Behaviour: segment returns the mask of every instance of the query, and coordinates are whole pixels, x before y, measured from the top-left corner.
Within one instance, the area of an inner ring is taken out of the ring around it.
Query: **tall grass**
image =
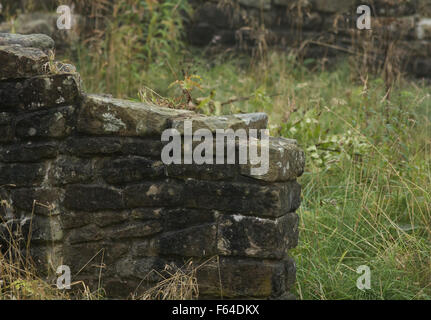
[[[144,85],[148,84],[147,75],[154,67],[158,69],[171,70],[172,66],[178,61],[177,57],[183,55],[185,31],[184,26],[187,17],[192,8],[186,0],[153,1],[145,0],[125,0],[112,3],[109,14],[104,18],[103,28],[93,31],[92,36],[75,49],[71,59],[77,64],[84,79],[87,90],[91,92],[108,92],[118,97],[137,97],[137,93]]]

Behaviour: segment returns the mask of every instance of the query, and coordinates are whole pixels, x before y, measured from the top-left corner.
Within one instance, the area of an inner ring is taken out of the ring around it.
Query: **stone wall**
[[[421,77],[431,77],[431,1],[427,0],[218,0],[202,1],[194,0],[195,13],[191,20],[189,30],[189,40],[195,45],[217,45],[256,48],[262,49],[266,46],[274,46],[284,50],[293,48],[298,49],[307,57],[321,58],[338,56],[347,53],[361,54],[368,47],[368,56],[379,55],[378,59],[384,60],[389,48],[394,48],[401,61],[401,68]],[[372,11],[371,31],[359,31],[356,27],[358,5],[369,5]]]
[[[165,165],[161,160],[161,133],[167,128],[181,128],[184,119],[191,120],[195,128],[224,129],[228,128],[261,129],[267,126],[266,114],[246,114],[221,117],[206,117],[189,111],[170,109],[148,104],[115,99],[105,95],[92,95],[81,92],[79,76],[72,66],[55,62],[46,53],[54,43],[45,35],[22,36],[2,34],[0,38],[0,198],[12,206],[1,212],[0,242],[3,250],[7,250],[8,227],[21,231],[24,236],[31,235],[31,255],[40,272],[51,280],[60,264],[71,267],[72,281],[84,280],[94,291],[100,283],[110,297],[127,297],[130,293],[143,291],[160,280],[151,270],[162,272],[166,265],[181,267],[191,259],[197,268],[200,298],[289,298],[295,279],[295,264],[288,254],[288,250],[296,246],[298,239],[298,217],[295,211],[300,205],[300,185],[295,181],[304,170],[304,154],[295,141],[282,138],[270,138],[269,172],[262,176],[253,176],[250,165]]]

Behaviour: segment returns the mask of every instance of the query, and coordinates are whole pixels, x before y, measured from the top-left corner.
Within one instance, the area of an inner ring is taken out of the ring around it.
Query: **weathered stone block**
[[[127,136],[160,136],[163,131],[169,127],[170,121],[179,116],[193,114],[187,111],[164,108],[152,105],[123,100],[115,99],[94,95],[87,95],[84,100],[78,120],[78,130],[81,132],[94,135],[114,135]]]
[[[286,248],[285,233],[290,226],[285,229],[280,228],[277,220],[264,219],[260,218],[237,215],[230,216],[226,215],[222,215],[219,219],[218,224],[218,228],[217,247],[219,254],[227,256],[236,256],[280,259],[284,256]]]
[[[155,139],[128,138],[124,137],[75,137],[68,139],[64,151],[71,154],[81,157],[89,157],[97,155],[129,155],[146,156],[160,159],[160,156],[163,145],[159,138]]]
[[[264,185],[240,183],[224,182],[201,181],[190,179],[185,182],[185,194],[188,196],[185,200],[187,207],[218,210],[226,212],[240,213],[246,215],[253,215],[261,217],[279,217],[298,208],[300,204],[300,194],[301,188],[299,184],[294,181],[283,183],[279,183],[268,185]]]
[[[49,171],[48,175],[48,179],[52,185],[58,186],[62,186],[68,184],[89,184],[93,182],[97,176],[98,172],[94,165],[94,161],[90,159],[82,159],[73,157],[69,157],[61,156],[56,159],[52,164]]]
[[[68,185],[66,188],[66,193],[64,201],[64,205],[69,209],[86,211],[90,212],[100,210],[120,209],[125,208],[121,191],[111,188],[95,185]]]
[[[25,138],[31,138],[35,137],[42,138],[63,138],[70,134],[74,127],[74,119],[75,107],[70,106],[58,109],[54,111],[46,112],[40,112],[33,114],[29,114],[18,120],[16,124],[16,131],[18,137]]]
[[[49,60],[47,55],[42,50],[35,48],[25,48],[18,45],[4,46],[0,46],[0,61],[2,61],[2,66],[0,70],[0,80],[5,79],[30,77],[40,75],[45,73],[44,69]]]
[[[93,242],[101,240],[105,238],[105,237],[104,233],[102,229],[93,224],[91,224],[86,226],[69,231],[65,239],[65,240],[68,244],[72,244],[88,242]]]
[[[87,137],[72,137],[67,139],[64,151],[66,153],[72,154],[76,156],[83,157],[89,157],[97,155],[106,155],[117,154],[121,152],[122,146],[122,142],[119,138],[96,137],[89,138]]]
[[[240,167],[237,165],[223,164],[215,165],[209,165],[205,164],[201,165],[193,164],[172,164],[164,166],[166,167],[167,176],[171,177],[182,178],[186,179],[189,178],[193,178],[203,180],[230,180],[234,179],[239,176],[240,172]]]
[[[281,138],[269,138],[269,156],[267,160],[262,157],[262,162],[257,165],[250,165],[250,158],[247,165],[241,165],[241,174],[257,179],[270,182],[295,180],[295,179],[303,174],[305,165],[305,154],[302,149],[299,148],[295,140],[287,139],[279,137]],[[262,168],[266,166],[268,168],[267,173],[260,175],[255,174],[250,170],[253,168]],[[261,154],[262,146],[259,140],[249,141],[257,145],[258,154]]]
[[[186,229],[194,226],[207,224],[211,224],[216,222],[216,214],[214,211],[206,210],[198,209],[200,210],[192,209],[181,208],[175,209],[168,209],[165,208],[161,209],[156,209],[155,212],[160,218],[162,220],[163,226],[165,231],[172,231]]]
[[[153,270],[157,270],[161,271],[164,270],[166,266],[173,264],[174,266],[181,265],[171,262],[175,259],[167,259],[159,257],[147,257],[139,259],[133,258],[126,256],[117,262],[115,268],[118,275],[125,278],[131,279],[135,279],[137,285],[144,279],[148,281],[153,283],[161,280],[161,277],[156,274]]]
[[[13,208],[21,210],[28,214],[33,212],[40,215],[56,215],[60,213],[59,203],[64,196],[64,190],[56,188],[24,188],[20,189],[11,189],[10,191],[12,202]]]
[[[228,130],[229,129],[235,130],[242,129],[246,130],[251,129],[256,129],[258,130],[267,128],[268,120],[268,116],[264,113],[254,113],[250,114],[242,114],[222,116],[214,116],[210,117],[202,115],[195,115],[186,117],[178,118],[172,121],[172,128],[178,130],[182,134],[184,134],[184,127],[185,121],[190,121],[192,126],[192,131],[193,133],[200,129],[207,129],[214,133],[218,129]]]
[[[100,241],[96,242],[85,242],[65,245],[63,251],[64,258],[62,263],[70,266],[72,274],[76,274],[80,271],[80,275],[87,275],[92,274],[96,275],[96,287],[99,277],[100,270],[102,273],[103,280],[109,279],[115,269],[115,265],[118,260],[129,251],[129,246],[124,243],[113,243],[106,241]]]
[[[34,111],[45,108],[72,105],[77,103],[80,95],[79,88],[79,80],[76,75],[68,74],[59,74],[55,75],[39,76],[32,78],[15,81],[0,81],[0,102],[1,100],[0,109],[10,109],[22,111]]]
[[[63,245],[60,243],[43,242],[39,243],[32,243],[30,247],[30,251],[31,261],[34,262],[35,266],[38,271],[38,277],[46,276],[55,274],[57,270],[58,266],[63,265]]]
[[[156,178],[160,178],[164,176],[164,164],[160,161],[155,161],[141,157],[127,157],[129,158],[109,159],[105,159],[101,166],[101,173],[105,181],[111,184],[121,184],[146,180],[151,180]]]
[[[188,257],[210,257],[217,254],[216,244],[217,234],[217,226],[214,224],[207,224],[205,225],[195,226],[183,230],[166,233],[163,234],[155,240],[154,246],[155,246],[154,250],[157,254]]]
[[[222,299],[263,298],[277,297],[281,295],[285,292],[286,284],[285,263],[281,261],[260,261],[245,259],[237,259],[224,257],[220,257],[218,264],[217,261],[206,264],[197,271],[197,278],[199,285],[200,298],[211,297],[218,297]]]
[[[45,242],[55,242],[63,240],[64,234],[61,225],[59,216],[43,217],[45,216],[33,216],[32,220],[31,237],[32,242],[36,243]]]
[[[58,153],[58,146],[55,142],[39,143],[35,143],[29,142],[29,143],[17,145],[13,145],[5,147],[0,147],[0,162],[37,162],[46,159],[51,159],[56,157]]]
[[[122,225],[118,225],[113,227],[109,229],[105,229],[105,236],[114,240],[122,239],[137,238],[143,238],[151,236],[156,234],[162,231],[163,229],[160,221],[152,220],[148,221],[141,222],[135,221],[131,223],[127,223]]]
[[[44,34],[30,34],[24,35],[18,34],[4,33],[0,33],[0,46],[18,45],[22,47],[27,47],[36,48],[44,50],[54,49],[55,42],[48,36]]]
[[[30,186],[35,185],[39,185],[43,180],[45,176],[46,172],[46,165],[37,163],[35,164],[0,164],[0,185],[14,185],[18,187]]]
[[[66,229],[79,228],[90,224],[94,224],[98,227],[102,228],[114,225],[118,225],[126,221],[130,215],[130,211],[102,211],[94,212],[90,213],[82,211],[72,211],[66,210],[61,213],[61,220],[63,228]]]
[[[168,207],[183,206],[185,199],[184,186],[172,180],[168,180],[161,182],[153,182],[155,183],[147,182],[126,187],[124,191],[124,195],[125,203],[128,208],[149,207]]]
[[[14,123],[14,117],[13,115],[8,113],[0,112],[0,143],[5,143],[13,141],[15,134]],[[0,109],[1,107],[1,101],[0,103]]]

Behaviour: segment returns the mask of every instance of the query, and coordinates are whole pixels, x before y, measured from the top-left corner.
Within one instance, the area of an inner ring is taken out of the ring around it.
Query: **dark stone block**
[[[66,245],[63,250],[64,254],[64,264],[70,266],[72,274],[75,274],[79,272],[84,275],[93,274],[97,275],[97,279],[102,266],[102,271],[103,279],[106,279],[107,274],[112,275],[113,271],[115,271],[115,263],[130,250],[127,243],[113,243],[106,241],[100,241],[98,242],[88,242]]]
[[[0,185],[16,185],[17,187],[26,186],[30,186],[40,184],[43,180],[45,176],[46,172],[46,166],[43,164],[0,164]]]
[[[172,164],[170,165],[166,165],[166,169],[167,175],[171,177],[185,178],[193,178],[201,180],[230,180],[234,179],[239,176],[240,172],[240,167],[237,165],[222,164],[212,165],[205,164],[201,165],[193,164]]]
[[[179,231],[165,233],[156,239],[155,244],[155,250],[158,254],[165,255],[189,257],[210,257],[217,254],[216,241],[217,243],[217,226],[214,224],[209,224],[192,227]]]
[[[161,152],[164,145],[161,141],[160,138],[150,139],[123,138],[122,143],[121,153],[124,155],[132,155],[143,156],[156,157],[160,159]]]
[[[51,159],[56,157],[58,153],[58,148],[57,144],[53,142],[43,143],[33,143],[29,142],[31,143],[10,146],[6,147],[0,147],[0,161],[5,162],[37,162],[46,159]]]
[[[5,143],[13,141],[15,135],[14,122],[14,116],[11,114],[3,112],[0,112],[0,143]]]
[[[193,208],[199,208],[252,215],[263,217],[279,217],[298,208],[300,204],[300,196],[301,188],[299,184],[294,181],[283,183],[276,183],[268,185],[238,183],[201,181],[189,179],[185,182],[186,206]]]
[[[296,278],[296,265],[294,260],[290,257],[286,257],[283,262],[284,262],[285,270],[285,280],[286,290],[290,292],[293,288],[295,284]]]
[[[140,184],[126,187],[124,191],[124,197],[127,208],[149,207],[147,206],[156,207],[169,207],[182,206],[184,203],[184,199],[186,196],[184,193],[184,186],[181,184],[172,180],[165,180],[167,181],[153,183],[147,182]]]
[[[127,223],[122,225],[115,226],[109,229],[104,230],[106,236],[114,240],[120,239],[139,238],[144,238],[149,236],[154,235],[162,231],[162,226],[160,222],[155,220],[150,221],[138,222],[136,221],[131,223]]]
[[[16,45],[4,46],[0,45],[0,61],[2,61],[2,67],[0,70],[0,79],[22,78],[27,77],[36,76],[44,73],[44,66],[49,62],[49,58],[42,50],[35,48],[26,48]]]
[[[116,189],[93,185],[70,185],[66,187],[66,193],[64,201],[64,205],[68,208],[74,210],[78,210],[90,212],[100,210],[123,209],[124,205],[122,195],[120,191]]]
[[[25,138],[40,137],[47,138],[63,138],[70,134],[74,126],[74,119],[75,107],[66,107],[48,112],[40,112],[27,115],[16,121],[16,131],[18,137]]]
[[[129,211],[109,211],[91,212],[93,213],[79,211],[75,212],[66,210],[61,213],[61,217],[62,227],[65,229],[79,228],[92,223],[101,228],[122,223],[126,221],[129,215]]]
[[[104,233],[102,229],[93,224],[91,224],[86,226],[69,231],[69,232],[65,239],[68,244],[72,244],[88,242],[93,242],[98,241],[104,239]]]
[[[62,240],[64,235],[62,230],[59,216],[54,216],[50,217],[38,216],[36,215],[32,217],[31,234],[31,241],[35,243],[48,242],[58,242]]]
[[[155,161],[140,157],[127,157],[129,158],[111,159],[105,159],[102,164],[101,169],[101,174],[106,182],[112,184],[121,184],[146,180],[151,180],[151,179],[164,177],[164,164],[160,161]]]
[[[291,212],[282,217],[278,219],[279,227],[282,232],[284,236],[284,240],[286,244],[286,249],[292,249],[298,246],[299,230],[299,215],[295,212]]]
[[[100,154],[102,155],[119,153],[122,147],[122,143],[121,139],[100,137],[85,138],[73,137],[66,140],[65,152],[81,157],[89,157]]]
[[[284,230],[281,230],[277,221],[252,217],[247,217],[239,215],[230,216],[226,215],[222,215],[219,219],[217,244],[219,254],[227,256],[236,256],[262,258],[281,259],[285,253],[287,243],[285,240]]]
[[[278,261],[263,261],[244,259],[237,259],[225,257],[220,257],[218,262],[216,258],[201,267],[197,272],[197,278],[199,286],[200,298],[204,299],[208,297],[224,299],[238,299],[265,298],[279,296],[285,292],[285,280],[284,273],[285,267],[283,263]]]
[[[61,223],[62,227],[64,230],[71,229],[80,228],[89,224],[91,224],[90,223],[92,219],[91,214],[90,216],[88,212],[76,212],[68,210],[65,210],[61,215]]]
[[[27,112],[53,107],[57,107],[70,105],[74,105],[78,103],[80,94],[79,89],[79,80],[76,75],[68,74],[57,74],[59,75],[40,76],[28,79],[16,81],[0,81],[0,101],[2,101],[0,109],[9,109]]]
[[[123,278],[130,279],[131,281],[135,280],[136,285],[135,288],[141,283],[143,279],[153,284],[164,279],[156,272],[153,272],[156,270],[162,273],[168,265],[172,267],[171,271],[175,270],[184,264],[179,261],[175,261],[175,258],[148,257],[137,259],[127,256],[118,261],[115,266],[117,274]],[[167,274],[164,275],[168,276]]]
[[[145,139],[118,137],[75,137],[67,140],[64,152],[76,155],[80,157],[90,157],[96,155],[131,155],[155,157],[160,158],[160,156],[163,145],[160,139]]]
[[[50,243],[45,242],[43,243],[32,243],[30,247],[30,251],[31,261],[33,262],[36,269],[39,277],[46,277],[50,275],[52,280],[52,275],[55,275],[58,266],[62,265],[61,257],[63,256],[63,246],[58,243]]]
[[[49,172],[48,177],[51,184],[58,186],[62,186],[68,184],[80,184],[78,183],[88,184],[92,183],[97,176],[98,172],[93,163],[93,160],[89,159],[83,159],[71,157],[60,157],[53,163]]]
[[[160,214],[159,214],[162,220],[165,231],[169,231],[185,229],[197,225],[214,223],[216,219],[213,211],[180,208],[178,209],[168,209],[164,208],[159,210]]]
[[[128,137],[147,137],[160,136],[163,131],[168,128],[170,122],[175,118],[193,114],[189,111],[162,107],[149,104],[110,98],[105,96],[95,95],[86,95],[83,100],[78,117],[77,126],[79,132],[84,134],[100,136],[112,136],[112,135]]]
[[[32,213],[34,208],[34,214],[45,215],[55,215],[60,212],[59,203],[64,193],[64,190],[55,188],[26,188],[22,189],[11,189],[10,194],[11,194],[12,204],[15,209],[22,210],[27,213]]]

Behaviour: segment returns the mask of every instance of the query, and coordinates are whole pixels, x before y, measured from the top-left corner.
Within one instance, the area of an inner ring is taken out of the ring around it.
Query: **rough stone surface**
[[[17,136],[23,139],[30,138],[63,138],[68,136],[74,128],[73,116],[75,112],[75,107],[71,106],[61,108],[48,111],[27,114],[23,117],[18,117],[16,124],[16,132]]]
[[[13,140],[15,134],[15,130],[13,124],[13,119],[14,121],[13,115],[4,112],[0,112],[0,143],[2,143],[9,142]]]
[[[174,120],[172,124],[172,128],[178,130],[182,134],[184,134],[184,125],[185,121],[190,121],[193,129],[192,133],[200,129],[206,129],[214,132],[218,129],[222,129],[226,130],[230,129],[234,130],[243,129],[247,130],[252,129],[267,129],[268,118],[266,114],[262,113],[255,113],[253,114],[243,114],[227,116],[208,117],[206,116],[195,116],[191,117],[181,118]]]
[[[21,78],[30,77],[46,73],[45,72],[45,67],[49,60],[47,55],[40,49],[22,47],[18,45],[8,46],[0,46],[0,60],[2,64],[0,71],[0,79]]]
[[[166,129],[177,128],[181,133],[185,119],[192,119],[195,130],[205,128],[213,132],[219,129],[263,129],[267,127],[268,117],[262,113],[212,117],[139,103],[82,93],[79,84],[79,76],[71,73],[46,75],[39,67],[48,57],[39,49],[14,45],[0,46],[0,57],[4,58],[0,68],[0,126],[0,198],[8,204],[5,213],[1,209],[0,238],[1,251],[8,248],[11,229],[23,248],[31,236],[31,256],[42,276],[55,275],[58,266],[65,264],[71,268],[74,281],[84,281],[94,291],[101,282],[109,297],[126,298],[133,292],[142,293],[162,280],[161,274],[181,269],[185,272],[189,265],[200,266],[197,276],[201,298],[261,298],[288,299],[295,280],[295,263],[287,254],[298,243],[298,216],[294,211],[299,207],[301,189],[296,180],[304,171],[304,154],[295,141],[279,138],[270,138],[268,172],[265,176],[253,176],[250,164],[238,164],[236,156],[233,164],[164,164],[160,156],[166,143],[161,141],[161,134]],[[32,38],[21,37],[22,43],[34,45]],[[233,145],[235,152],[241,147],[239,142]]]
[[[39,110],[54,107],[72,105],[76,103],[79,98],[79,80],[76,75],[66,74],[56,74],[58,75],[38,76],[33,78],[17,81],[0,81],[0,101],[2,101],[0,108],[23,111]]]
[[[103,96],[90,95],[85,97],[81,111],[78,120],[78,131],[92,135],[107,135],[132,136],[146,136],[159,135],[169,126],[169,122],[175,117],[188,114],[190,112],[159,107],[146,104],[116,99],[107,98]]]
[[[261,180],[270,182],[295,180],[297,177],[302,175],[305,164],[305,154],[297,145],[296,141],[283,138],[270,138],[269,143],[269,160],[267,164],[268,168],[268,172],[262,175],[253,174],[251,170],[253,168],[261,167],[263,164],[253,165],[249,163],[246,165],[241,165],[241,174]],[[261,143],[257,141],[258,148],[257,149],[260,155],[262,148]]]
[[[53,49],[55,44],[53,40],[48,36],[44,34],[36,34],[26,35],[16,34],[4,33],[0,33],[0,46],[17,45],[24,47],[29,47],[36,48],[44,50]]]

